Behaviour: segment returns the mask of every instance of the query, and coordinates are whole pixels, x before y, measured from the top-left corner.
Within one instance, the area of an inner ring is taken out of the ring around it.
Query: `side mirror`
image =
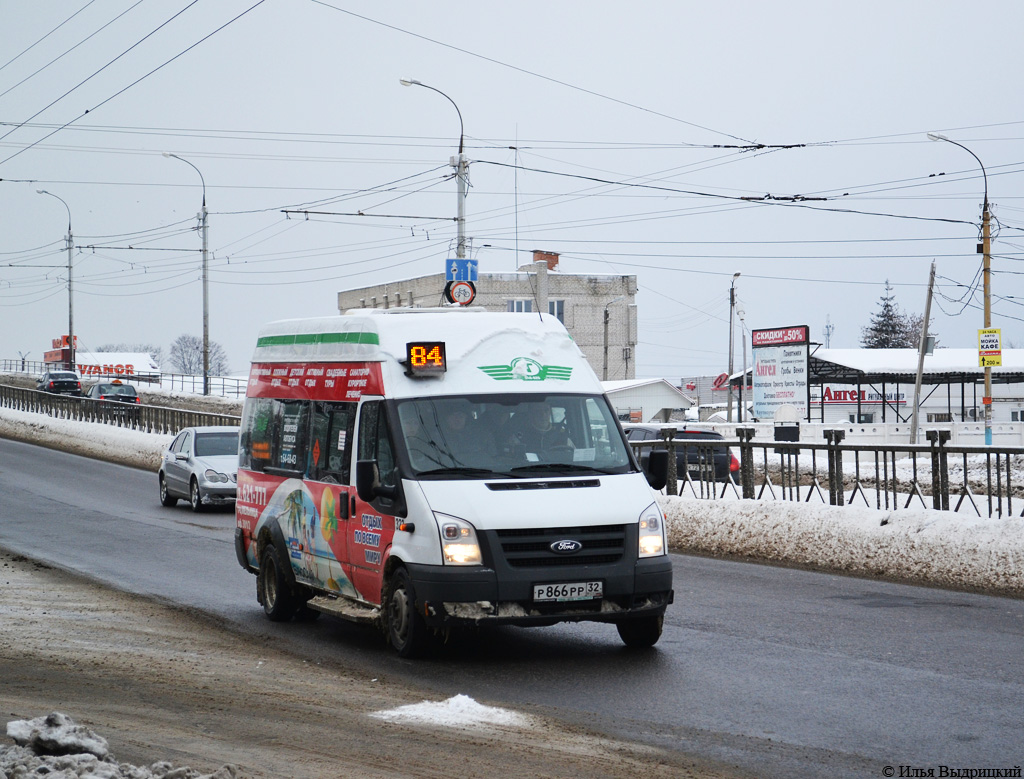
[[[374,487],[378,480],[376,464],[376,460],[358,460],[356,467],[356,486],[357,494],[361,500],[368,502],[372,501],[377,494]]]
[[[377,460],[358,460],[356,470],[356,491],[360,499],[366,502],[370,502],[378,497],[394,499],[398,496],[398,489],[394,487],[385,487],[380,484]]]
[[[649,455],[645,470],[645,475],[650,486],[656,490],[660,490],[664,488],[667,483],[668,469],[668,460],[669,452],[663,449],[661,450],[652,450]]]

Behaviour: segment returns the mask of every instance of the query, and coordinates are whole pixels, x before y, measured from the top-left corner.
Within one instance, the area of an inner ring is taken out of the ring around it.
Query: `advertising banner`
[[[806,325],[781,328],[756,330],[752,331],[752,355],[753,359],[752,378],[753,414],[756,419],[767,421],[774,419],[777,409],[783,406],[795,407],[800,418],[807,418],[809,411],[809,329]]]

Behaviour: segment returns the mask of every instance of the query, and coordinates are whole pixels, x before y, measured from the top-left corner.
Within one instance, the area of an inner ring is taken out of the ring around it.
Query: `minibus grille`
[[[499,544],[500,552],[509,566],[517,568],[534,567],[575,566],[609,564],[617,562],[623,558],[625,547],[626,525],[607,525],[603,526],[501,530],[495,531]],[[552,544],[566,539],[581,542],[581,551],[571,554],[556,554],[551,548]]]

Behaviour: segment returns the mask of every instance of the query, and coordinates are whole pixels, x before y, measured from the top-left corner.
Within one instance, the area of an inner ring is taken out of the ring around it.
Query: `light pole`
[[[740,388],[739,393],[738,420],[741,424],[744,421],[746,413],[745,388],[746,390],[747,356],[746,345],[745,310],[740,307],[737,311],[741,326],[741,341],[742,371]]]
[[[611,300],[604,306],[603,319],[603,364],[602,381],[608,381],[608,361],[609,339],[609,319],[610,321],[609,307],[614,303],[624,299],[626,296],[620,296]]]
[[[991,328],[991,297],[990,274],[991,265],[990,244],[990,209],[988,195],[987,173],[983,164],[976,154],[964,145],[938,133],[928,133],[927,137],[934,141],[943,141],[957,146],[966,151],[975,159],[982,171],[984,184],[984,193],[982,219],[983,284],[984,318],[984,326],[986,330]],[[985,446],[992,446],[992,403],[991,366],[986,364],[984,373],[985,379],[985,385],[983,401],[985,424]]]
[[[729,342],[728,369],[729,378],[727,384],[728,388],[727,405],[727,420],[730,424],[733,420],[732,416],[733,398],[732,376],[734,369],[734,336],[735,304],[735,287],[736,281],[742,273],[736,272],[733,277],[730,287]]]
[[[199,215],[201,225],[202,245],[202,271],[203,327],[203,395],[209,395],[210,355],[209,326],[208,258],[208,215],[206,201],[206,193],[205,180],[200,169],[188,160],[173,153],[163,152],[163,156],[177,159],[191,166],[199,175],[201,180],[203,193],[201,211]]]
[[[456,257],[460,259],[465,258],[465,201],[467,192],[468,170],[468,162],[463,154],[464,144],[464,127],[461,112],[453,99],[441,90],[413,79],[400,79],[400,84],[404,86],[419,86],[435,92],[443,96],[455,107],[460,123],[460,135],[458,151],[458,157],[450,160],[451,166],[457,170],[457,234]]]
[[[64,204],[68,214],[68,231],[66,239],[68,258],[68,327],[69,353],[68,370],[75,371],[75,345],[73,307],[73,239],[70,208],[66,202],[58,196],[45,190],[37,190],[37,194],[44,194],[55,198]]]

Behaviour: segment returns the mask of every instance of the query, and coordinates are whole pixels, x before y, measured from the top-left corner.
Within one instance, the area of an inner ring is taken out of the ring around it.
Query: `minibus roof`
[[[498,312],[467,308],[430,309],[402,308],[394,309],[356,309],[337,316],[275,321],[264,326],[259,333],[252,363],[380,363],[387,395],[396,397],[422,395],[512,391],[545,392],[558,391],[603,393],[603,389],[582,353],[558,319],[550,315]],[[433,379],[410,378],[406,371],[407,344],[443,341],[448,370]]]

